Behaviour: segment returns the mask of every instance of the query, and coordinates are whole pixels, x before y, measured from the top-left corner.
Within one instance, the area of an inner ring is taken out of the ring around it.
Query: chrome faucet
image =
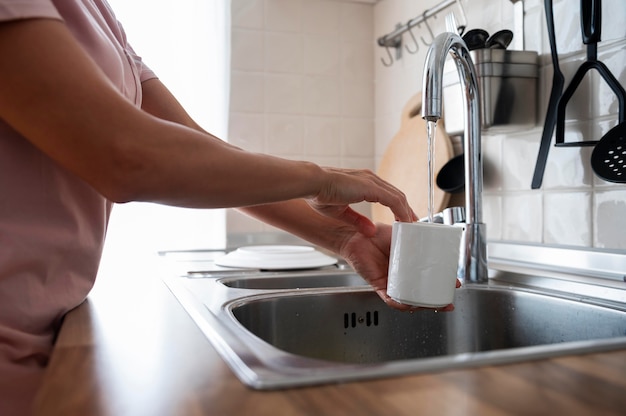
[[[435,38],[428,51],[424,69],[422,115],[427,121],[437,121],[442,116],[443,74],[445,62],[449,52],[453,58],[460,76],[460,81],[464,91],[464,107],[465,113],[464,136],[465,186],[465,231],[460,256],[458,276],[460,280],[474,283],[487,281],[486,238],[486,226],[482,221],[482,196],[483,180],[481,146],[480,102],[477,73],[465,42],[455,33],[442,33]]]

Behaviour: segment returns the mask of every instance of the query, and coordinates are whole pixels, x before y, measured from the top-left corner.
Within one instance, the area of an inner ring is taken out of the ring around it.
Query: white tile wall
[[[374,51],[372,46],[374,35],[374,9],[372,1],[324,0],[232,0],[232,57],[230,125],[229,142],[252,151],[265,152],[286,158],[310,160],[323,165],[374,169],[375,164],[374,142]],[[266,232],[269,228],[232,210],[227,215],[228,233]],[[368,205],[359,205],[357,209],[369,214]]]
[[[413,30],[420,47],[414,55],[403,49],[402,56],[387,68],[379,60],[388,59],[385,49],[376,46],[376,38],[441,1],[434,0],[232,0],[233,29],[230,142],[254,151],[270,152],[280,156],[311,160],[321,164],[373,168],[399,127],[401,109],[410,97],[421,90],[422,70],[430,34],[424,27]],[[524,40],[526,49],[538,51],[540,55],[538,118],[535,128],[506,133],[483,132],[483,149],[486,167],[484,208],[489,238],[549,244],[558,244],[626,250],[626,186],[607,183],[595,177],[589,163],[592,148],[551,148],[541,190],[531,190],[530,186],[551,85],[552,73],[542,0],[524,0],[525,20]],[[618,104],[615,96],[597,74],[591,73],[585,79],[567,107],[566,140],[598,139],[617,123]],[[622,84],[626,84],[626,3],[622,0],[604,0],[603,5],[603,35],[598,54]],[[578,0],[554,0],[561,67],[566,75],[566,83],[587,56],[579,32]],[[513,4],[508,0],[463,0],[470,28],[483,28],[490,32],[513,27]],[[230,213],[228,219],[229,232],[255,232],[267,229],[255,221]],[[429,22],[434,33],[446,30],[444,13]],[[406,33],[403,40],[412,50],[416,46]]]
[[[594,246],[601,248],[623,248],[624,244],[624,233],[626,229],[626,189],[622,188],[620,189],[616,189],[597,191],[594,193],[593,228],[593,240]]]

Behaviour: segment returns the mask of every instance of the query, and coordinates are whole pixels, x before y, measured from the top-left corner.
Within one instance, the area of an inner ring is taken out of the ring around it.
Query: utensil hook
[[[431,38],[431,42],[429,43],[424,40],[423,36],[420,36],[421,40],[426,46],[430,46],[435,36],[434,36],[433,32],[428,23],[426,13],[428,12],[424,12],[422,16],[423,16],[423,22],[426,26]]]
[[[408,31],[412,39],[415,46],[415,50],[411,50],[408,45],[409,44],[405,45],[405,50],[411,54],[416,54],[419,50],[419,44],[409,24],[407,25]]]
[[[381,57],[380,59],[382,63],[385,67],[389,67],[393,64],[394,60],[390,50],[390,47],[387,45],[385,45],[385,48],[389,59],[388,63],[384,58]]]
[[[457,5],[461,13],[462,18],[457,30],[460,36],[462,35],[467,27],[468,23],[467,16],[461,0],[456,0]]]

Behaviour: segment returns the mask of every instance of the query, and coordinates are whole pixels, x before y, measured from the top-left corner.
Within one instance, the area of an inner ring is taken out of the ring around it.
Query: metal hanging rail
[[[402,35],[408,31],[417,45],[416,37],[411,30],[415,27],[419,27],[424,22],[431,36],[434,37],[431,29],[428,24],[427,20],[437,15],[447,8],[455,4],[459,7],[462,17],[461,26],[467,26],[467,20],[461,0],[445,0],[437,5],[424,11],[424,13],[410,20],[404,24],[398,24],[395,30],[377,39],[378,45],[386,48],[389,60],[388,62],[381,58],[382,63],[386,66],[390,66],[393,62],[393,57],[389,48],[396,48],[396,59],[401,58]],[[417,52],[417,50],[411,51],[407,46],[407,50],[411,53]],[[427,45],[429,45],[422,36],[421,40]]]

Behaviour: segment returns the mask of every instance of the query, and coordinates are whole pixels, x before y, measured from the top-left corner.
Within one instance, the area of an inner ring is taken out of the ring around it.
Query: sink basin
[[[269,344],[283,351],[300,356],[346,363],[379,363],[398,360],[407,360],[475,353],[581,341],[586,342],[626,336],[626,312],[523,291],[473,285],[459,290],[455,293],[455,310],[451,312],[438,312],[427,310],[411,313],[401,312],[385,306],[373,291],[308,294],[293,296],[276,296],[237,302],[228,307],[235,318],[245,329]]]
[[[511,262],[492,257],[489,283],[468,284],[455,291],[454,312],[417,311],[413,313],[401,312],[386,306],[369,286],[351,270],[326,269],[295,272],[243,272],[239,274],[212,274],[165,277],[165,282],[218,352],[244,384],[257,389],[272,389],[437,371],[483,365],[505,364],[564,355],[626,349],[626,288],[622,274],[609,274],[605,265],[614,263],[618,272],[625,269],[626,257],[614,255],[597,263],[602,267],[596,277],[562,271],[560,266],[540,271],[519,261]],[[568,252],[561,256],[547,256],[558,259],[577,259]],[[505,253],[501,248],[494,246],[491,253]]]

